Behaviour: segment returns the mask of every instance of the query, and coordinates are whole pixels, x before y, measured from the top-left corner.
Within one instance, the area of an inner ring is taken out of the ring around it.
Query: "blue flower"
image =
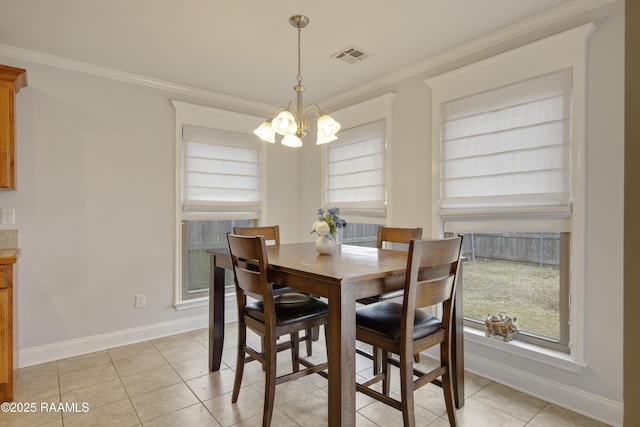
[[[312,233],[317,232],[315,233],[321,232],[326,235],[326,226],[318,223],[322,222],[327,224],[329,229],[329,234],[335,237],[337,229],[345,227],[347,223],[345,220],[339,217],[339,208],[334,207],[332,208],[328,208],[325,212],[325,209],[321,208],[317,211],[318,220],[313,223],[312,228]]]

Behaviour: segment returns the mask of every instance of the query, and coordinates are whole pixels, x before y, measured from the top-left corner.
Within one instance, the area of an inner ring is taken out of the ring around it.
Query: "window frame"
[[[183,291],[183,265],[182,261],[183,243],[183,162],[183,151],[182,130],[184,125],[189,125],[233,132],[250,134],[250,130],[263,119],[258,117],[226,110],[173,100],[171,102],[175,110],[175,124],[176,128],[175,141],[174,212],[174,261],[175,265],[174,274],[174,307],[179,310],[204,306],[208,304],[209,297],[208,292],[202,292],[203,296],[195,296],[191,298],[184,298],[187,293]],[[263,223],[265,213],[266,197],[266,176],[267,152],[265,144],[255,141],[261,156],[261,190],[262,208],[258,210],[244,211],[237,209],[233,212],[210,210],[212,211],[197,213],[197,220],[221,220],[252,219],[258,223]],[[190,219],[195,219],[193,212]]]
[[[573,99],[571,169],[571,196],[572,210],[569,228],[571,234],[569,276],[569,297],[570,358],[579,363],[584,363],[584,332],[585,206],[586,173],[585,169],[586,81],[587,39],[596,27],[590,23],[446,73],[425,80],[425,84],[431,89],[432,121],[432,233],[433,237],[442,237],[444,233],[444,223],[438,213],[439,186],[440,132],[441,115],[440,105],[444,102],[517,82],[563,68],[571,67],[573,76]],[[508,219],[500,222],[504,231],[511,231],[510,225],[520,225],[517,219]]]

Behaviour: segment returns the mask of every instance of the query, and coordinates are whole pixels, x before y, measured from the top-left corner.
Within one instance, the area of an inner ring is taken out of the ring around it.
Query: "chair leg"
[[[292,371],[297,373],[300,369],[299,356],[299,332],[295,332],[290,334],[291,349]]]
[[[373,374],[376,375],[380,373],[381,371],[381,367],[383,363],[382,358],[382,351],[381,349],[377,347],[373,347],[372,349],[373,365]]]
[[[329,354],[329,330],[328,325],[325,324],[324,327],[325,343],[325,347],[327,355]]]
[[[450,346],[446,345],[449,343],[441,343],[440,348],[440,352],[441,366],[446,366],[446,370],[442,377],[442,386],[449,423],[451,427],[457,427],[456,411],[455,406],[453,384],[450,376],[454,374],[450,370],[450,361],[451,357]]]
[[[265,337],[263,336],[260,337],[261,343],[261,347],[260,347],[262,352],[265,352]],[[266,367],[263,363],[262,368],[263,371],[267,370],[266,369]]]
[[[390,392],[390,378],[391,380],[389,361],[389,352],[376,348],[376,353],[381,354],[382,360],[381,366],[379,371],[384,375],[383,379],[382,388],[382,393],[388,396]]]
[[[414,400],[413,361],[412,355],[406,354],[400,356],[400,374],[401,396],[401,405],[403,416],[404,427],[415,427]]]
[[[275,337],[271,337],[265,341],[266,346],[265,350],[267,363],[267,367],[265,373],[265,391],[262,427],[270,427],[272,418],[275,395],[276,372],[277,354],[277,346]]]
[[[457,427],[456,410],[454,405],[453,392],[451,378],[448,368],[446,372],[442,377],[442,385],[444,396],[447,414],[449,421],[450,427]]]
[[[307,356],[312,356],[312,341],[317,341],[319,338],[319,326],[314,326],[316,327],[306,329],[306,346]]]
[[[242,321],[238,326],[238,340],[236,362],[236,366],[232,396],[232,403],[236,403],[238,399],[241,384],[242,380],[245,361],[246,329],[246,327]]]

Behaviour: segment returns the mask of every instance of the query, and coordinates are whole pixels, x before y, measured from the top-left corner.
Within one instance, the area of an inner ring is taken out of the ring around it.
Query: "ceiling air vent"
[[[331,57],[350,64],[356,63],[362,61],[367,58],[373,55],[364,51],[354,46],[350,46],[330,56]]]

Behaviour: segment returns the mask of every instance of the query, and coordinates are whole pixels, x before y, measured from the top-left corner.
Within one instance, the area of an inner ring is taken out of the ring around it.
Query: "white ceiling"
[[[581,7],[594,8],[612,0],[315,0],[17,0],[0,0],[0,46],[18,48],[57,56],[139,75],[240,97],[273,105],[281,105],[295,98],[297,39],[296,30],[287,21],[292,14],[306,14],[311,22],[302,32],[302,70],[306,102],[317,102],[415,65],[451,49],[460,47],[523,22],[542,22],[548,28],[558,24],[557,16],[575,15]],[[332,59],[331,55],[352,45],[371,53],[371,58],[351,65]]]

